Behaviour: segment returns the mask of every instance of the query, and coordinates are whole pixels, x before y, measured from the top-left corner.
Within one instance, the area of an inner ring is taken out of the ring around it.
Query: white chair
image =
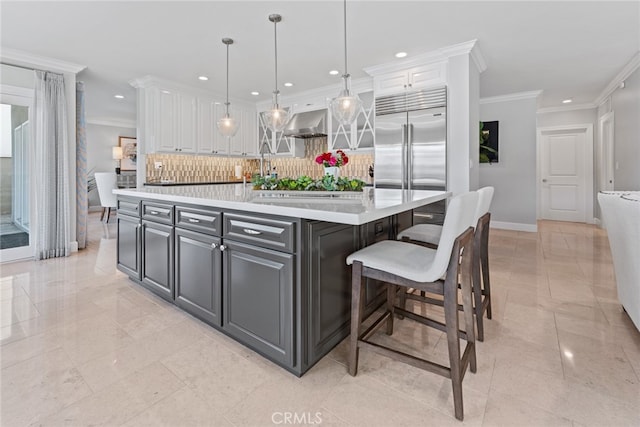
[[[107,172],[99,173],[98,171],[95,175],[96,184],[100,201],[102,208],[102,212],[100,220],[102,221],[105,216],[105,211],[107,212],[106,221],[108,223],[109,218],[112,208],[116,209],[117,205],[117,197],[112,191],[117,188],[117,178],[115,173]]]
[[[352,266],[352,295],[350,352],[348,362],[348,372],[354,377],[357,372],[359,346],[411,365],[452,379],[455,415],[459,420],[463,420],[462,381],[467,368],[476,373],[475,334],[474,330],[472,297],[473,243],[473,229],[469,226],[474,215],[478,197],[477,191],[455,196],[450,203],[443,227],[439,246],[437,250],[405,242],[390,240],[382,241],[366,247],[348,256],[346,262]],[[449,367],[369,341],[375,330],[386,322],[386,334],[392,335],[394,315],[396,311],[408,318],[446,332],[449,354]],[[443,296],[445,323],[422,316],[394,305],[398,287],[415,289]],[[368,329],[362,332],[364,293],[363,278],[371,278],[387,283],[387,310]],[[462,303],[465,322],[465,331],[458,331],[458,283],[462,291]],[[460,337],[466,339],[467,343],[461,354]]]
[[[473,276],[474,307],[478,332],[477,337],[478,341],[484,341],[483,315],[486,311],[488,320],[492,318],[490,291],[490,284],[488,254],[488,240],[490,224],[490,215],[489,211],[494,193],[494,188],[489,186],[477,190],[478,196],[478,202],[470,226],[474,228],[474,252],[475,258]],[[398,239],[408,242],[416,243],[433,248],[437,248],[442,230],[442,226],[431,224],[418,224],[407,229],[398,234]],[[404,306],[404,300],[407,298],[430,303],[435,303],[434,299],[428,298],[423,291],[419,296],[410,294],[401,296],[401,305]]]

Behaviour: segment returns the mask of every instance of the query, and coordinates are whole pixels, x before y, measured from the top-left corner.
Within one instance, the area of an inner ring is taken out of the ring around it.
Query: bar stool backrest
[[[450,202],[447,210],[440,240],[433,263],[427,274],[432,282],[443,276],[447,270],[455,239],[469,227],[475,215],[478,199],[478,192],[475,191],[462,194],[455,197]]]
[[[473,227],[475,227],[480,217],[489,211],[492,200],[494,193],[494,187],[487,186],[477,190],[478,196],[478,202],[473,221],[471,225]]]

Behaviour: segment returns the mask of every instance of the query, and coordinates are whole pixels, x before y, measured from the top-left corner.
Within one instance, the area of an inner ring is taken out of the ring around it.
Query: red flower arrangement
[[[325,167],[340,167],[347,164],[349,160],[345,153],[341,150],[337,150],[335,155],[330,152],[323,153],[315,158],[315,162],[322,165]]]

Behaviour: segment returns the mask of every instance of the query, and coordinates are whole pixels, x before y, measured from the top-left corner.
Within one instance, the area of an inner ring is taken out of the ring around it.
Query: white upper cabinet
[[[197,115],[197,100],[195,96],[184,93],[178,93],[179,116],[177,122],[178,132],[178,136],[176,140],[174,148],[176,152],[185,153],[196,153]]]
[[[197,152],[205,154],[215,154],[214,142],[215,134],[217,133],[216,124],[214,120],[215,104],[213,100],[199,98],[198,103],[197,136]]]
[[[217,121],[224,116],[225,108],[223,99],[209,94],[199,93],[196,89],[176,88],[168,82],[163,82],[154,78],[140,79],[136,87],[144,92],[144,105],[142,113],[144,118],[139,125],[144,127],[144,134],[149,142],[145,148],[146,152],[187,153],[253,157],[259,156],[258,147],[256,109],[248,104],[231,104],[230,113],[239,123],[238,133],[232,138],[223,137],[217,130]]]
[[[156,118],[155,122],[154,131],[155,139],[156,143],[154,151],[158,151],[175,152],[175,144],[177,137],[177,98],[176,94],[171,91],[162,88],[154,89],[157,93],[156,100],[156,105],[149,106],[154,109]]]
[[[406,90],[416,90],[426,88],[433,86],[446,84],[446,62],[438,62],[401,71],[378,75],[374,77],[374,89],[377,96],[395,94],[400,93]]]
[[[334,151],[338,149],[353,151],[366,151],[374,149],[375,131],[374,133],[375,106],[373,92],[369,91],[358,94],[362,102],[362,106],[352,125],[340,125],[332,116],[330,112],[328,114],[328,147],[329,151]]]

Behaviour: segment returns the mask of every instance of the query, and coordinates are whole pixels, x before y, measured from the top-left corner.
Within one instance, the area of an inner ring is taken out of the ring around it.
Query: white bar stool
[[[488,320],[492,318],[491,306],[490,283],[488,253],[488,244],[490,224],[490,215],[489,211],[494,193],[494,188],[489,186],[477,190],[478,196],[478,201],[473,219],[469,225],[474,227],[474,252],[475,258],[473,276],[474,310],[476,316],[477,332],[477,341],[484,341],[484,329],[483,316],[486,311]],[[402,231],[398,235],[398,239],[407,242],[416,243],[428,247],[437,248],[443,226],[432,224],[419,224]],[[427,297],[423,291],[419,296],[411,293],[401,296],[401,306],[403,306],[406,298],[434,304],[438,304],[438,300]]]
[[[352,297],[350,351],[347,368],[351,376],[355,376],[357,371],[359,347],[363,347],[411,365],[452,379],[455,415],[458,420],[463,420],[462,381],[468,366],[472,372],[476,372],[476,361],[472,295],[473,231],[469,224],[473,218],[478,197],[476,191],[453,197],[444,223],[441,238],[437,250],[409,243],[390,240],[379,242],[351,254],[346,261],[352,268]],[[375,331],[386,321],[388,335],[393,334],[393,321],[395,310],[410,319],[446,332],[449,355],[449,367],[368,341]],[[412,288],[443,296],[445,323],[418,315],[395,305],[397,287]],[[364,306],[364,288],[362,282],[367,277],[387,282],[387,310],[365,332],[361,331]],[[458,284],[461,284],[465,323],[465,331],[460,331],[458,324]],[[467,342],[461,356],[460,337],[465,338]]]

